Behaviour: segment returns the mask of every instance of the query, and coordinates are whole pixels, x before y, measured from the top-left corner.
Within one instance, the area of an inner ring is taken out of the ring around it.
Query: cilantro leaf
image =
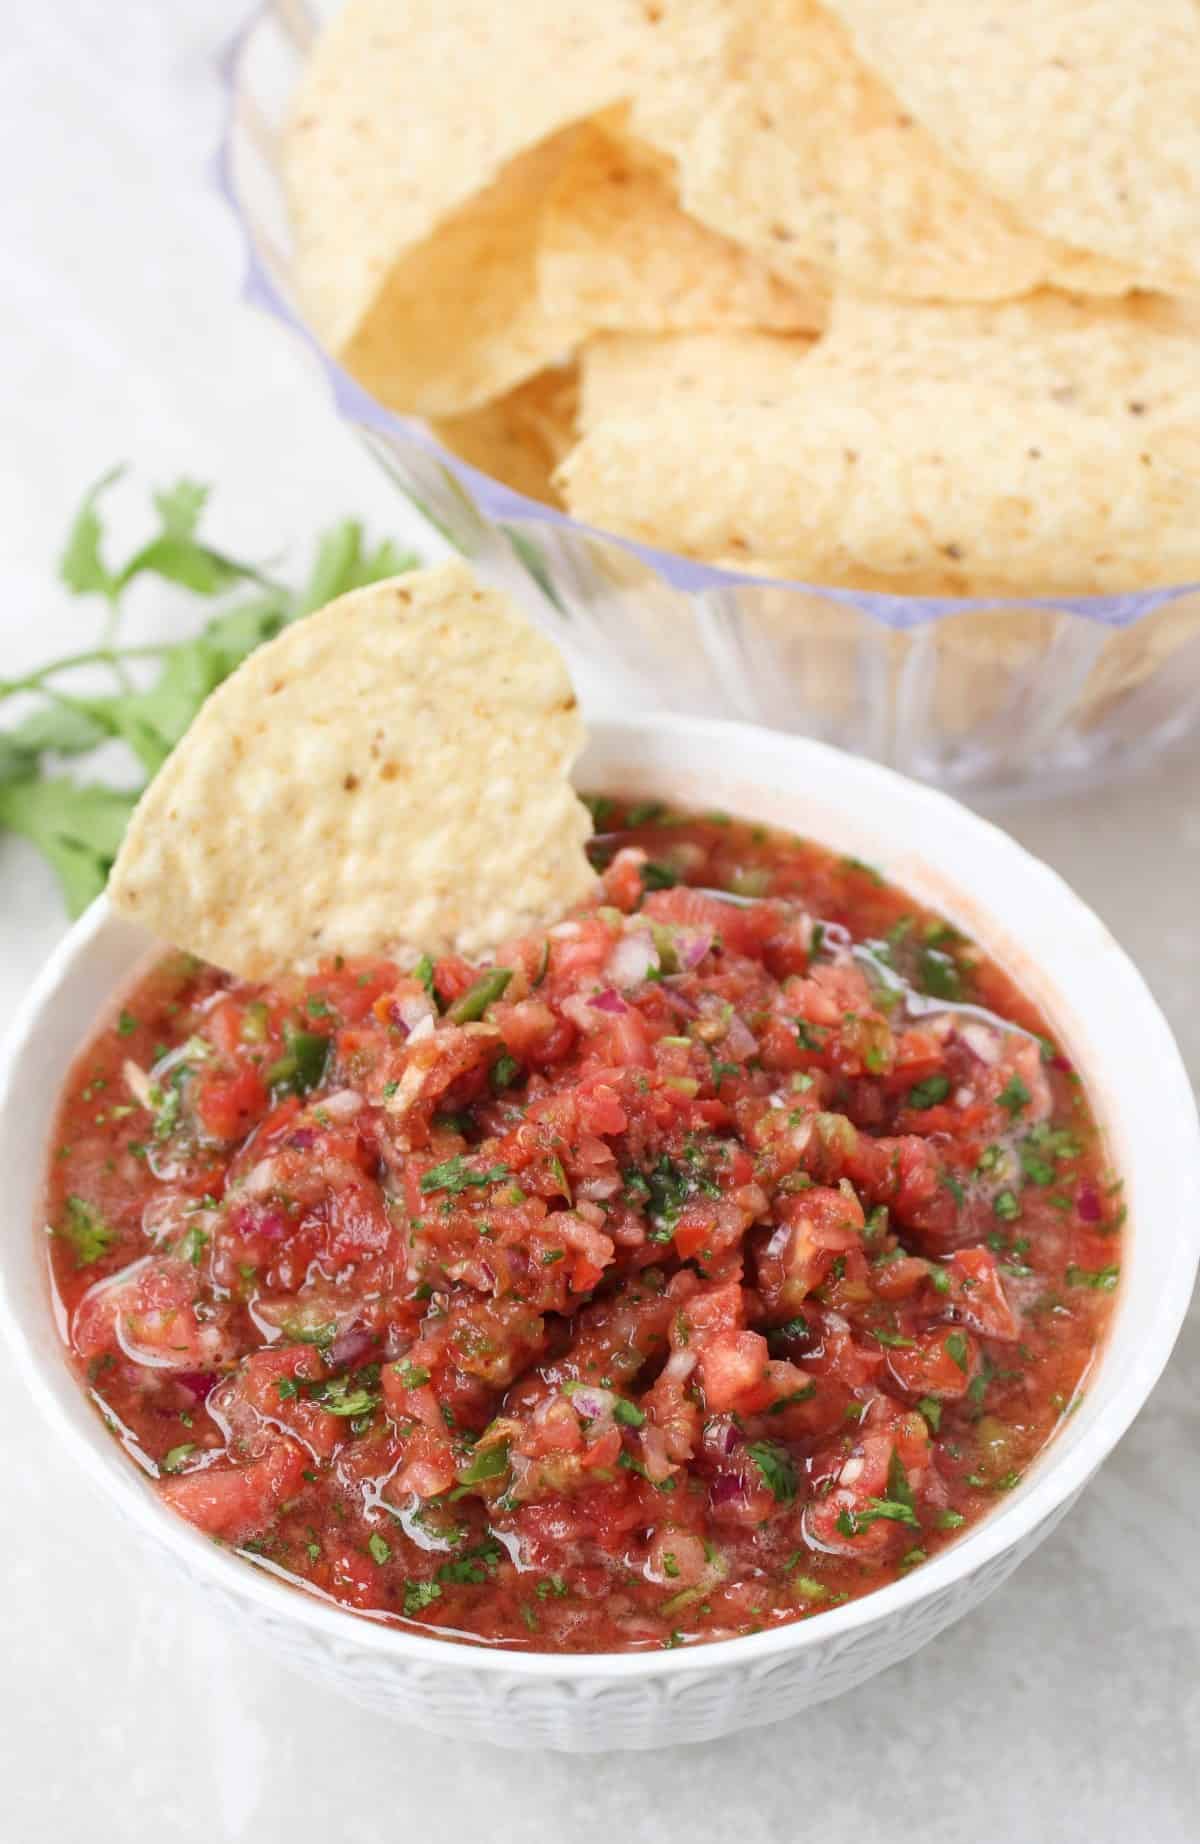
[[[944,1100],[950,1092],[950,1081],[945,1075],[935,1074],[910,1088],[907,1099],[909,1108],[918,1111],[927,1111]]]
[[[88,491],[73,520],[59,564],[59,575],[66,587],[75,595],[99,593],[111,599],[117,592],[117,582],[105,564],[102,552],[103,528],[97,508],[101,497],[126,471],[123,464],[107,471]]]
[[[888,1497],[890,1501],[906,1505],[911,1509],[915,1509],[915,1501],[906,1470],[898,1449],[893,1449],[888,1471],[887,1486]]]
[[[1104,1292],[1114,1291],[1119,1281],[1120,1271],[1119,1265],[1114,1264],[1090,1271],[1071,1263],[1066,1269],[1066,1281],[1069,1286],[1081,1286]]]
[[[997,1097],[998,1106],[1004,1107],[1013,1119],[1031,1102],[1031,1093],[1021,1077],[1014,1073],[1009,1079],[1004,1088]]]
[[[110,732],[107,726],[96,719],[83,702],[54,700],[29,713],[27,717],[5,734],[0,741],[31,757],[50,751],[64,755],[79,754],[100,744]]]
[[[434,1581],[415,1581],[410,1579],[405,1582],[403,1605],[403,1613],[411,1618],[422,1612],[441,1596],[441,1587]]]
[[[117,594],[142,574],[153,574],[202,596],[214,596],[246,580],[262,582],[263,578],[255,567],[230,558],[190,537],[165,532],[144,546],[129,559],[115,582],[114,589]]]
[[[796,1496],[797,1478],[794,1459],[787,1449],[775,1442],[764,1441],[748,1445],[746,1451],[757,1467],[776,1501],[780,1503],[791,1503]]]
[[[26,779],[37,772],[37,756],[21,746],[12,733],[0,732],[0,784],[11,781]]]
[[[100,1260],[110,1250],[116,1239],[116,1233],[87,1201],[78,1195],[72,1194],[67,1197],[65,1215],[53,1233],[69,1242],[75,1253],[77,1267],[88,1266]]]
[[[320,541],[309,580],[299,599],[298,614],[310,612],[342,594],[412,569],[419,560],[411,553],[401,551],[389,541],[383,541],[374,551],[364,550],[362,523],[354,520],[344,520],[324,534]]]
[[[379,1394],[345,1375],[307,1385],[307,1394],[327,1413],[347,1419],[371,1413],[380,1401]]]
[[[29,838],[50,862],[58,877],[70,916],[79,915],[103,889],[137,796],[94,784],[78,784],[66,779],[12,781],[0,786],[0,825]]]
[[[494,1537],[489,1537],[438,1568],[436,1578],[438,1582],[454,1585],[478,1585],[488,1580],[491,1572],[502,1558],[504,1552],[499,1542]]]
[[[952,1360],[965,1375],[968,1368],[968,1348],[965,1337],[960,1332],[951,1332],[945,1339],[945,1350]]]
[[[902,1500],[870,1498],[865,1507],[853,1510],[845,1509],[838,1514],[835,1525],[841,1534],[854,1537],[881,1519],[900,1523],[919,1529],[919,1522],[912,1504]]]
[[[643,888],[647,891],[668,889],[678,884],[680,880],[678,875],[672,867],[660,862],[648,860],[641,867],[640,875]]]
[[[176,537],[191,537],[194,533],[200,517],[209,497],[211,488],[182,477],[172,488],[155,491],[151,497],[160,519],[164,533]]]
[[[500,1183],[512,1176],[508,1166],[499,1165],[482,1172],[467,1169],[464,1155],[459,1154],[431,1168],[423,1174],[420,1180],[420,1189],[423,1194],[442,1189],[454,1196],[471,1187],[481,1187],[494,1183]]]

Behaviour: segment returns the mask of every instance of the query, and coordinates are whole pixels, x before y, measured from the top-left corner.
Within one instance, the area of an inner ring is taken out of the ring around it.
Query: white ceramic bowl
[[[1135,1417],[1164,1366],[1186,1309],[1200,1249],[1200,1133],[1193,1096],[1170,1031],[1138,972],[1099,922],[1058,877],[994,828],[943,796],[825,746],[754,728],[689,718],[654,716],[598,726],[577,778],[592,790],[641,793],[775,823],[876,863],[890,879],[949,915],[1024,984],[1084,1077],[1127,1189],[1130,1223],[1111,1338],[1078,1411],[1012,1495],[966,1537],[903,1579],[816,1618],[756,1636],[646,1655],[565,1656],[504,1653],[408,1635],[299,1592],[216,1546],[159,1506],[144,1480],[106,1432],[67,1367],[51,1312],[44,1255],[33,1232],[44,1149],[65,1069],[101,1010],[147,951],[147,938],[96,902],[54,953],[14,1022],[0,1079],[0,1172],[4,1173],[0,1306],[8,1337],[48,1419],[135,1532],[163,1552],[212,1608],[310,1674],[376,1709],[460,1740],[584,1751],[698,1741],[782,1717],[844,1692],[911,1653],[996,1588],[1051,1530]]]

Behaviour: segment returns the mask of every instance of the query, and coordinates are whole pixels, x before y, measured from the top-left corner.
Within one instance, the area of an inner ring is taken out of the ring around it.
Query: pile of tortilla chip
[[[315,47],[288,129],[287,167],[302,304],[325,345],[385,404],[430,420],[445,443],[474,465],[593,524],[693,557],[773,576],[907,593],[1088,593],[1200,578],[1200,7],[1192,0],[592,0],[351,0]]]

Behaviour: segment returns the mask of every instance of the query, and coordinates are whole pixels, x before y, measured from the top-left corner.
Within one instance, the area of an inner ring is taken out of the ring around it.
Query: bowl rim
[[[577,519],[559,508],[530,498],[459,457],[441,443],[424,421],[390,410],[363,387],[332,356],[275,279],[238,186],[236,167],[237,113],[243,62],[259,31],[273,25],[291,35],[291,43],[299,50],[300,19],[315,31],[318,24],[302,0],[258,0],[247,19],[230,40],[218,60],[224,95],[224,118],[212,166],[213,184],[240,229],[244,258],[241,299],[264,310],[300,342],[318,363],[338,414],[376,439],[398,438],[420,448],[446,471],[459,492],[466,494],[476,510],[503,530],[506,521],[518,519],[602,545],[614,545],[637,558],[671,587],[682,592],[718,592],[747,587],[802,594],[857,610],[884,626],[899,631],[913,630],[948,615],[987,611],[1045,610],[1075,615],[1118,631],[1200,590],[1200,579],[1103,594],[935,596],[860,590],[736,570],[707,563]]]
[[[778,751],[835,774],[846,814],[882,800],[904,815],[903,832],[915,839],[968,835],[999,871],[1040,893],[1055,912],[1055,923],[1104,944],[1104,978],[1154,1056],[1156,1116],[1171,1134],[1171,1179],[1180,1228],[1159,1258],[1154,1308],[1131,1351],[1121,1351],[1122,1370],[1105,1410],[1072,1446],[1051,1440],[1016,1491],[959,1539],[910,1574],[808,1620],[799,1620],[759,1633],[664,1651],[577,1654],[514,1651],[411,1633],[296,1588],[211,1541],[159,1504],[128,1457],[76,1426],[59,1398],[7,1289],[8,1240],[0,1248],[0,1327],[40,1408],[87,1472],[145,1534],[200,1574],[278,1619],[307,1628],[335,1643],[389,1656],[398,1664],[578,1683],[678,1676],[766,1664],[779,1657],[836,1642],[915,1608],[994,1561],[1067,1505],[1127,1430],[1162,1372],[1184,1319],[1200,1254],[1200,1123],[1192,1087],[1168,1024],[1136,966],[1060,876],[993,825],[940,791],[816,741],[725,720],[645,713],[594,722],[591,741],[619,753],[678,740],[730,760],[739,750]],[[16,1075],[75,963],[106,931],[121,925],[101,895],[58,943],[25,996],[0,1047],[0,1127],[20,1118],[22,1098]],[[1111,1368],[1119,1344],[1113,1327],[1094,1374]],[[70,1374],[56,1350],[58,1381]],[[12,1238],[31,1232],[30,1224],[12,1226]],[[1132,1240],[1122,1257],[1130,1269]]]

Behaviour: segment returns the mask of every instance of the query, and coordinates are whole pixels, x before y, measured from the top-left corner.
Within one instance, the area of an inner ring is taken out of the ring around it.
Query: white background
[[[1200,1834],[1200,1366],[1196,1311],[1150,1408],[1063,1527],[982,1612],[853,1696],[790,1724],[717,1745],[639,1757],[526,1757],[428,1739],[320,1694],[208,1626],[125,1549],[121,1529],[44,1437],[0,1352],[0,1834],[17,1842],[222,1844],[322,1837],[364,1844],[412,1838],[703,1844],[729,1830],[741,1844],[811,1838],[834,1844],[920,1839],[922,1844],[1192,1844]],[[114,461],[128,457],[145,485],[186,474],[218,484],[213,531],[234,552],[297,551],[320,523],[353,511],[381,532],[410,535],[402,510],[273,328],[236,304],[241,260],[236,234],[207,180],[221,115],[214,57],[240,20],[246,0],[5,0],[0,10],[0,327],[4,388],[0,433],[0,677],[90,639],[94,616],[56,587],[52,565],[80,488]],[[1178,1030],[1194,1079],[1200,1072],[1196,961],[1200,937],[1200,748],[1187,746],[1138,787],[1016,809],[1004,823],[1070,878],[1140,961]],[[52,880],[31,851],[0,842],[0,1020],[64,927]],[[148,590],[134,625],[155,633],[182,619],[182,606]],[[137,495],[128,490],[123,517],[136,524]]]

